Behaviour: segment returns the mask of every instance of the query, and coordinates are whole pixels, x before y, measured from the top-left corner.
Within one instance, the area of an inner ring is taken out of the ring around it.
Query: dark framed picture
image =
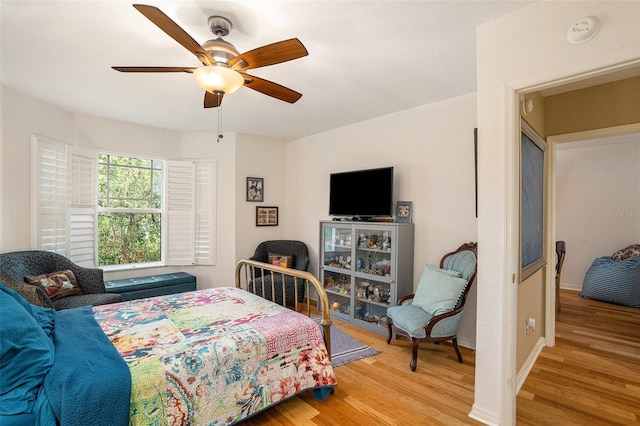
[[[246,201],[253,202],[264,202],[264,179],[255,177],[246,177]]]
[[[475,213],[476,219],[478,216],[478,129],[474,127],[474,150],[475,184]]]
[[[412,201],[397,201],[396,208],[396,222],[403,223],[410,223],[412,220]]]
[[[278,207],[256,206],[256,226],[278,226]]]
[[[526,122],[522,120],[521,143],[521,172],[520,176],[521,182],[520,202],[521,238],[521,282],[543,267],[546,263],[543,250],[545,226],[544,219],[545,197],[544,189],[545,185],[544,175],[545,171],[545,151],[547,147],[546,143]]]

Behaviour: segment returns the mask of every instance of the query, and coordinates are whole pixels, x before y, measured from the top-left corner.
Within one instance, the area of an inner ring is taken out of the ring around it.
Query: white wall
[[[2,103],[3,107],[3,202],[2,209],[3,237],[0,248],[4,251],[31,249],[31,134],[37,134],[72,144],[75,134],[75,126],[73,114],[17,92],[3,85]]]
[[[11,200],[11,205],[3,203],[1,215],[4,230],[0,247],[0,251],[9,251],[31,249],[31,204],[30,193],[31,135],[35,133],[73,145],[131,154],[152,155],[164,159],[217,158],[218,170],[217,201],[218,205],[216,266],[183,266],[143,269],[133,271],[105,272],[105,279],[113,279],[179,271],[183,271],[196,275],[199,288],[233,285],[235,260],[236,225],[235,216],[235,165],[235,138],[233,134],[218,145],[215,141],[215,135],[206,133],[183,133],[137,125],[69,112],[15,91],[3,86],[3,140],[4,150],[2,159],[4,201]]]
[[[471,416],[489,424],[515,424],[515,344],[517,288],[512,284],[512,276],[518,273],[518,224],[517,192],[514,184],[517,180],[517,144],[519,131],[518,90],[533,91],[551,82],[561,84],[588,72],[606,72],[608,68],[631,63],[640,57],[640,2],[548,2],[538,2],[478,27],[477,36],[477,57],[479,153],[479,204],[478,235],[480,251],[478,274],[478,335],[476,359],[475,401]],[[572,24],[586,15],[598,15],[603,25],[594,40],[582,45],[573,45],[566,42],[565,35]]]
[[[236,165],[236,174],[237,178],[236,187],[236,219],[239,225],[236,231],[236,260],[249,258],[253,255],[258,244],[263,241],[275,239],[285,239],[287,218],[285,207],[286,198],[285,187],[285,143],[251,135],[237,134],[238,142]],[[279,208],[278,226],[256,226],[256,206],[275,206]],[[264,179],[263,194],[264,202],[246,202],[246,177],[258,177]]]
[[[415,225],[414,288],[426,264],[437,264],[443,254],[456,249],[462,243],[476,240],[474,157],[474,143],[473,130],[476,125],[476,98],[474,93],[340,128],[287,143],[286,148],[287,238],[300,239],[308,245],[311,253],[311,267],[314,274],[318,272],[319,221],[328,219],[329,187],[329,174],[335,172],[389,166],[394,166],[394,200],[413,201],[413,221]],[[471,290],[459,336],[459,343],[475,348],[475,290]],[[362,188],[374,197],[376,188]]]
[[[584,276],[594,259],[601,256],[609,256],[614,252],[631,244],[640,242],[640,135],[635,135],[636,142],[591,145],[580,142],[558,144],[556,155],[556,187],[557,193],[556,216],[556,231],[557,239],[566,241],[567,252],[561,275],[561,287],[577,290],[581,290]]]

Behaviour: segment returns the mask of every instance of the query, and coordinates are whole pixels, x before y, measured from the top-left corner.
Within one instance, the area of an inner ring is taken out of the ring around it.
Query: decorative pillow
[[[451,274],[453,272],[434,267],[426,266],[422,275],[412,302],[412,305],[419,307],[428,313],[434,316],[449,312],[455,308],[459,299],[467,284],[466,280]]]
[[[461,277],[461,273],[457,271],[453,270],[444,269],[437,267],[433,265],[428,265],[425,267],[434,271],[438,271],[457,278]]]
[[[270,264],[284,267],[291,268],[293,267],[293,256],[289,255],[286,255],[270,253],[268,255],[269,262]]]
[[[36,285],[44,289],[50,299],[54,300],[73,295],[82,294],[82,291],[75,276],[71,270],[66,270],[45,274],[35,276],[28,276],[24,277],[25,282],[34,285]]]
[[[625,248],[617,251],[610,257],[616,261],[622,261],[630,257],[636,256],[640,256],[640,244],[633,244]]]

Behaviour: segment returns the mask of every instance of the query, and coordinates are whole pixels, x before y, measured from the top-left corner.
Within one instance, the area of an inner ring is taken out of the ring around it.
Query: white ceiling
[[[263,45],[294,37],[299,38],[309,51],[308,57],[272,66],[250,70],[249,74],[268,79],[303,93],[303,97],[295,104],[288,104],[246,88],[225,97],[222,109],[222,131],[252,134],[287,141],[357,122],[476,91],[475,31],[477,25],[528,5],[532,1],[291,1],[240,0],[236,1],[148,1],[170,17],[199,43],[212,38],[206,19],[215,14],[226,16],[235,26],[225,39],[233,44],[241,53]],[[1,0],[1,79],[5,85],[68,110],[117,120],[182,131],[218,131],[217,109],[203,109],[203,92],[188,73],[128,74],[113,71],[110,66],[199,66],[197,58],[162,31],[125,1],[45,1]]]

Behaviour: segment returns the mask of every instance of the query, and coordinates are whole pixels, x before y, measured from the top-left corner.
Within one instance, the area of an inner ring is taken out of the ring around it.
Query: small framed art
[[[256,206],[256,226],[278,226],[278,207],[274,207]]]
[[[264,179],[255,177],[246,177],[246,201],[253,202],[264,202]]]
[[[411,223],[412,219],[412,201],[398,201],[396,205],[396,222],[403,223]]]

